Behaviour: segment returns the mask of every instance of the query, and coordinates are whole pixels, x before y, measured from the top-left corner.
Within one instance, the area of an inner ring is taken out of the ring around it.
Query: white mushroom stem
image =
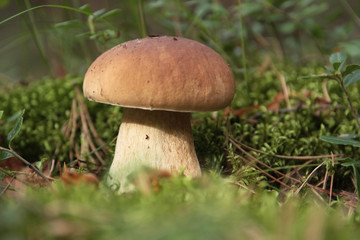
[[[120,183],[120,191],[126,189],[128,182],[127,177],[138,168],[144,166],[159,170],[164,170],[173,173],[183,172],[186,176],[195,177],[202,175],[195,151],[190,121],[191,113],[164,111],[153,111],[129,108],[125,108],[117,140],[114,158],[109,173],[111,183]]]

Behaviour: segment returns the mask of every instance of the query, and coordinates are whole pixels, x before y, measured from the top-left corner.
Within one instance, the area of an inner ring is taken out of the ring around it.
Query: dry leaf
[[[171,176],[170,172],[162,170],[158,170],[150,169],[149,170],[143,171],[138,174],[137,175],[134,181],[134,182],[136,186],[143,194],[148,195],[152,193],[153,192],[158,192],[160,191],[160,187],[159,183],[161,179],[167,178],[171,177]]]
[[[61,175],[60,179],[66,184],[70,185],[74,185],[82,183],[88,183],[98,185],[100,182],[96,175],[91,173],[81,174],[74,171],[70,170],[64,165],[63,173]]]

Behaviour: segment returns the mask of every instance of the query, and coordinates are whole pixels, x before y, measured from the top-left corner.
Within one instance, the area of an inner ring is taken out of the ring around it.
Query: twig
[[[77,126],[77,119],[78,117],[76,100],[74,99],[73,98],[71,112],[69,122],[69,126],[71,127],[71,131],[69,139],[70,146],[70,150],[69,155],[71,161],[74,157],[74,145],[75,137]]]
[[[101,149],[106,155],[108,151],[108,148],[105,143],[99,136],[92,121],[91,120],[90,115],[87,108],[85,104],[81,93],[79,87],[75,85],[75,87],[74,87],[76,92],[78,103],[79,101],[79,107],[82,111],[84,115],[88,128],[89,126],[90,131],[95,139],[95,140],[99,146],[100,145],[105,146]]]
[[[268,166],[264,163],[258,160],[239,146],[239,144],[242,145],[242,143],[236,143],[231,137],[227,136],[227,137],[231,143],[233,143],[235,147],[254,160],[260,164],[282,176],[293,181],[300,183],[302,183],[302,181],[298,179],[286,175]],[[262,169],[255,164],[253,164],[248,160],[241,156],[237,154],[235,155],[239,156],[242,159],[251,163],[255,168],[259,170],[264,174],[280,184],[284,185],[284,183],[279,180],[271,175],[262,170]],[[327,190],[313,185],[306,182],[306,185],[316,190],[327,194],[331,196],[338,196],[338,194],[336,194]],[[321,157],[321,158],[325,158],[326,155],[322,156]],[[335,155],[331,154],[333,155],[329,155],[335,157]],[[315,157],[319,157],[321,156],[312,156]]]
[[[255,168],[262,172],[265,175],[277,182],[285,187],[290,190],[292,188],[283,182],[279,180],[270,174],[266,172],[258,166],[257,165],[253,163],[249,160],[237,154],[235,154],[243,160],[247,162]],[[266,165],[269,169],[270,167]],[[253,155],[252,157],[254,158]]]
[[[318,193],[320,192],[317,192],[314,188],[310,188],[310,189],[314,194],[316,196],[323,202],[325,202],[324,198]]]
[[[334,174],[331,175],[330,186],[330,191],[329,189],[330,193],[329,198],[329,203],[331,203],[333,189],[334,175]],[[334,157],[332,151],[331,154],[332,158],[331,156],[332,162],[332,167],[334,167]]]
[[[270,154],[256,149],[248,146],[242,143],[238,142],[235,143],[234,139],[233,139],[229,137],[230,141],[233,143],[238,144],[252,151],[254,151],[268,156],[273,157],[284,159],[295,160],[308,160],[319,159],[330,158],[333,156],[337,158],[343,157],[344,156],[343,154],[327,155],[309,156],[289,156]]]
[[[296,168],[285,175],[278,178],[278,180],[280,180],[284,178],[285,178],[286,175],[289,175],[290,176],[294,174],[294,172],[297,172],[303,168],[303,166],[305,166],[309,164],[315,160],[310,160],[302,164],[302,166]]]
[[[273,63],[271,63],[271,66],[276,75],[280,82],[282,87],[283,93],[285,98],[286,104],[288,110],[292,108],[291,107],[289,97],[289,88],[286,83],[286,81],[284,75],[280,73]]]
[[[86,110],[85,104],[82,100],[82,95],[80,92],[79,88],[75,86],[75,90],[77,99],[79,105],[80,117],[82,125],[82,130],[83,136],[86,141],[87,144],[86,145],[88,144],[88,146],[85,146],[87,152],[88,147],[89,146],[91,150],[93,151],[97,149],[92,141],[88,126],[86,118]],[[93,152],[96,156],[98,161],[102,164],[104,164],[104,161],[98,151]],[[84,155],[83,153],[85,152],[81,151],[81,154]]]
[[[12,181],[16,178],[13,176],[10,181],[9,181],[7,185],[2,191],[0,194],[0,197],[8,190],[12,183]]]
[[[316,171],[323,165],[324,165],[324,162],[323,162],[314,169],[313,170],[305,180],[295,192],[296,196],[298,194],[303,187],[309,180]],[[330,195],[331,197],[331,194]]]
[[[230,181],[230,183],[234,184],[252,193],[252,194],[256,194],[256,192],[254,190],[250,189],[244,185],[238,182],[234,181]]]
[[[286,113],[297,112],[305,108],[304,106],[305,105],[301,103],[296,106],[289,109],[287,108],[283,108],[276,111],[272,110],[268,110],[268,112],[273,113]],[[339,109],[344,110],[342,109],[347,109],[346,107],[339,105],[338,105],[334,107],[331,105],[321,105],[314,108],[309,108],[312,110],[318,110],[335,109],[335,110]],[[254,119],[260,117],[265,113],[262,112],[258,112],[254,114],[250,116],[249,115],[249,119]],[[236,109],[235,111],[237,111]]]
[[[11,154],[33,170],[40,176],[41,176],[48,185],[50,185],[50,182],[47,177],[42,174],[39,170],[26,160],[19,155],[14,151],[12,149],[8,149],[6,148],[0,147],[0,150],[3,151],[7,152]]]
[[[325,101],[329,103],[331,103],[331,99],[328,93],[327,87],[327,83],[328,81],[329,80],[325,79],[324,80],[322,83],[322,88],[324,96]]]
[[[329,172],[327,168],[324,176],[323,185],[323,187],[321,188],[326,189],[326,186]]]
[[[290,176],[286,176],[286,175],[270,167],[264,163],[258,160],[250,154],[248,153],[239,146],[240,145],[237,145],[242,143],[238,143],[238,144],[231,138],[228,139],[233,143],[235,147],[254,160],[260,164],[264,166],[269,169],[273,170],[273,171],[281,176],[283,176],[289,179],[297,182],[301,182],[301,181]],[[282,182],[275,178],[273,177],[271,178],[277,182]]]

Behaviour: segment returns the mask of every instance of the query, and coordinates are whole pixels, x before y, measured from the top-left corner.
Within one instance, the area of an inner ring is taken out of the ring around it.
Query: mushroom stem
[[[119,130],[113,162],[110,168],[109,175],[111,183],[120,184],[120,192],[129,188],[128,176],[137,169],[144,166],[159,170],[163,170],[175,173],[183,172],[186,176],[195,177],[202,175],[195,151],[190,121],[191,116],[190,113],[165,111],[153,111],[129,108],[125,108],[124,110],[122,123]]]

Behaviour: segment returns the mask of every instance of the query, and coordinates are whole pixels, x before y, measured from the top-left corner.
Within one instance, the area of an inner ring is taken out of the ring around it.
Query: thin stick
[[[327,168],[326,170],[323,182],[323,187],[321,188],[326,189],[326,186],[329,172]]]
[[[311,191],[323,202],[325,202],[324,198],[318,193],[320,192],[317,192],[314,188],[310,188]]]
[[[84,104],[80,99],[83,97],[81,96],[78,88],[75,88],[77,100],[78,100],[80,116],[82,127],[82,131],[83,137],[85,141],[84,142],[85,145],[82,145],[83,148],[81,150],[81,155],[85,155],[86,151],[89,149],[92,151],[96,150],[96,148],[91,138],[91,137],[86,119],[85,109]],[[104,164],[104,161],[98,151],[95,151],[94,154],[96,155],[97,159],[101,164]]]
[[[243,153],[247,154],[247,155],[252,157],[256,161],[262,165],[263,165],[269,169],[273,170],[280,175],[285,177],[296,182],[301,183],[302,183],[301,181],[297,179],[286,175],[280,172],[273,169],[262,162],[258,160],[250,154],[243,150],[233,139],[228,136],[227,136],[229,140],[233,143],[236,148],[243,151]],[[339,194],[334,194],[334,193],[327,190],[313,185],[308,183],[306,183],[306,185],[317,190],[318,191],[325,193],[331,196],[335,196],[335,197]],[[281,182],[276,178],[265,172],[260,168],[254,164],[253,164],[255,168],[256,168],[261,171],[266,175],[269,176],[269,175],[271,176],[270,178],[277,182]],[[250,161],[246,159],[242,157],[244,161]],[[241,157],[240,155],[236,154],[237,156]],[[335,155],[331,155],[334,156],[335,158]],[[240,145],[242,144],[240,143],[239,143]]]
[[[241,151],[249,157],[256,161],[257,162],[261,165],[262,165],[269,169],[273,170],[273,171],[281,176],[285,176],[287,178],[297,182],[301,182],[301,181],[292,177],[286,175],[270,167],[264,163],[260,161],[254,157],[250,154],[248,153],[237,144],[236,143],[232,138],[229,138],[229,140],[233,143],[235,147]],[[272,177],[272,179],[278,182],[282,182],[278,180],[277,179],[277,178]]]
[[[303,166],[305,166],[309,164],[315,160],[310,160],[302,164],[302,166],[300,166],[294,169],[285,175],[278,178],[278,180],[280,180],[284,178],[285,178],[286,175],[289,175],[290,176],[294,174],[294,172],[297,172],[303,168]]]
[[[253,151],[269,156],[278,158],[294,160],[312,160],[317,159],[330,158],[333,156],[337,158],[345,156],[342,154],[323,155],[313,156],[292,156],[276,155],[267,153],[256,149],[248,146],[242,143],[238,142],[236,143],[242,146],[252,151]],[[235,140],[230,137],[229,138],[231,142],[235,143]]]
[[[75,137],[77,126],[77,120],[78,116],[76,100],[74,99],[73,99],[70,118],[69,121],[70,126],[71,124],[71,131],[69,140],[70,146],[70,153],[69,151],[70,156],[70,160],[72,160],[74,157],[74,145]]]
[[[234,184],[252,193],[252,194],[256,194],[256,192],[254,190],[250,189],[244,185],[238,182],[232,181],[229,182],[233,184]]]
[[[289,109],[290,111],[291,107],[289,97],[289,88],[286,83],[286,81],[284,75],[280,73],[273,63],[271,63],[271,66],[276,75],[279,80],[281,84],[282,88],[286,103],[288,111]]]
[[[16,178],[13,176],[10,181],[9,181],[7,185],[2,191],[0,194],[0,197],[8,190],[12,183],[12,181]]]
[[[334,176],[334,172],[331,176],[330,184],[330,188],[329,192],[330,190],[329,199],[329,203],[331,203],[332,197],[333,188]],[[332,152],[331,151],[332,159],[331,157],[332,161],[332,167],[334,167],[334,157]]]
[[[239,155],[236,156],[240,157],[243,160],[247,162],[252,166],[260,171],[265,175],[282,185],[288,189],[291,190],[291,187],[281,181],[277,180],[277,178],[276,178],[270,174],[266,172],[258,166],[257,165],[253,163],[249,160]]]
[[[296,196],[304,186],[309,180],[316,171],[323,165],[324,165],[324,162],[323,162],[314,169],[313,170],[305,180],[295,192]]]
[[[47,177],[42,174],[39,170],[26,160],[19,155],[14,151],[12,149],[8,149],[6,148],[0,147],[0,150],[3,151],[7,152],[11,154],[33,170],[40,176],[41,176],[48,185],[50,185],[50,182]]]
[[[322,88],[324,96],[325,101],[329,103],[331,103],[331,99],[328,93],[327,86],[328,79],[325,79],[322,84]]]
[[[79,107],[83,113],[88,126],[90,130],[90,131],[98,144],[104,146],[104,148],[102,148],[102,151],[106,154],[108,150],[108,148],[105,143],[99,136],[91,120],[90,115],[86,106],[83,99],[82,94],[80,91],[79,87],[75,85],[75,87],[74,87],[76,92],[77,98],[79,105]]]

